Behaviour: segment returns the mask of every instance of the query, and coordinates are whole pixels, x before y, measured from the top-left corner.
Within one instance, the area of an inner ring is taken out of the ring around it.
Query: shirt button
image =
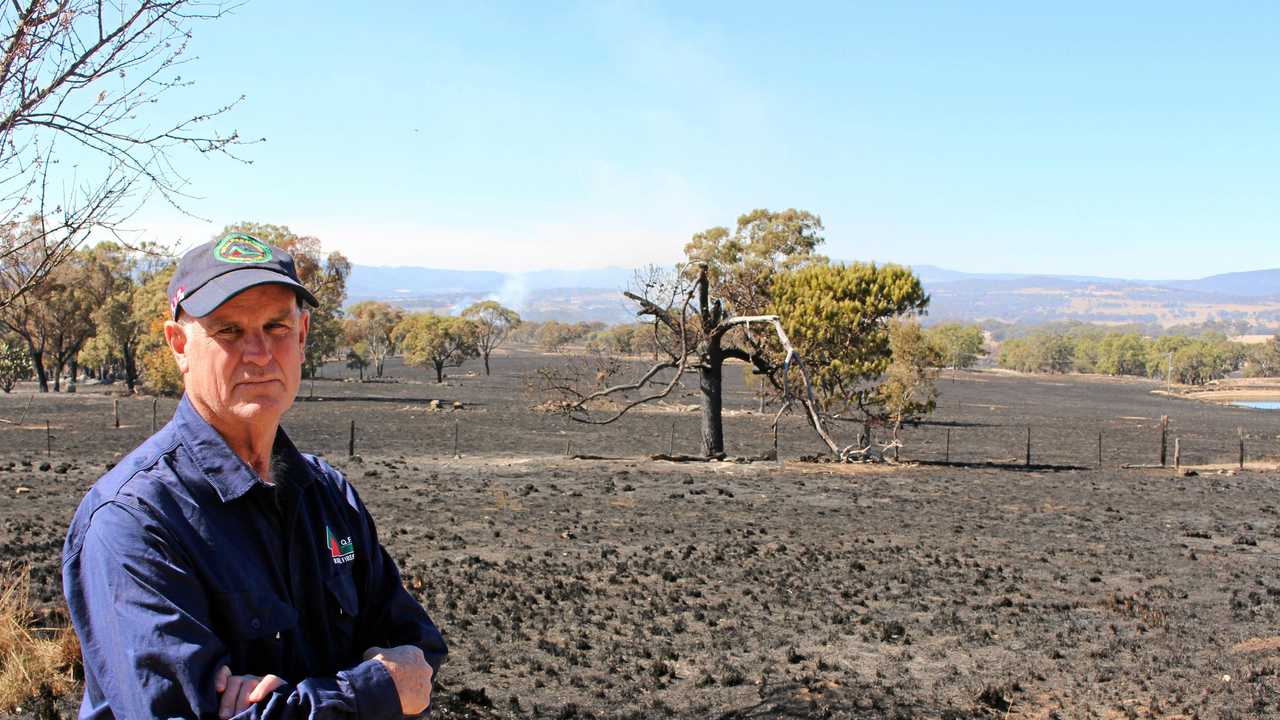
[[[250,624],[251,629],[255,631],[260,630],[261,626],[261,621],[256,617],[251,619]]]

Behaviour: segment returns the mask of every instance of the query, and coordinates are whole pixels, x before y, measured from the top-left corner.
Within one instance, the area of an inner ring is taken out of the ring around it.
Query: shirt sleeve
[[[364,547],[374,549],[364,557],[369,558],[363,569],[364,575],[361,582],[359,644],[363,647],[393,647],[403,645],[414,645],[421,649],[433,672],[433,684],[447,655],[447,647],[442,635],[420,603],[405,589],[399,572],[393,560],[378,540],[375,523],[352,486],[333,467],[324,465],[325,471],[337,476],[346,494],[347,501],[358,517],[357,524]]]
[[[110,501],[95,512],[78,551],[69,555],[63,565],[64,585],[72,620],[83,647],[86,691],[81,715],[116,717],[217,718],[219,699],[215,684],[217,670],[229,662],[228,649],[213,631],[209,603],[182,550],[169,540],[163,528],[138,507]],[[370,660],[331,677],[311,678],[284,687],[237,717],[271,719],[401,718],[400,707],[390,675],[379,662]],[[395,702],[387,703],[388,687]]]

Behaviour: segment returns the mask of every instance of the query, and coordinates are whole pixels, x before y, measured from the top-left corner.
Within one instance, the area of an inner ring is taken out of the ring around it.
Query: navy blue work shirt
[[[393,561],[379,543],[373,522],[354,489],[338,471],[314,456],[300,453],[280,429],[273,449],[273,486],[263,483],[184,397],[171,421],[95,483],[73,517],[63,554],[64,591],[84,655],[85,687],[80,718],[217,718],[216,673],[225,664],[237,675],[277,675],[288,682],[237,718],[401,718],[401,704],[392,678],[380,661],[360,659],[367,648],[418,645],[435,672],[448,653],[441,635],[421,606],[405,590]]]

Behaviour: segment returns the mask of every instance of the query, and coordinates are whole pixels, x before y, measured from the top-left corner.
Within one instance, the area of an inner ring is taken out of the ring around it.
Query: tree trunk
[[[486,376],[490,376],[489,353],[490,352],[486,351],[483,354],[483,362]]]
[[[137,380],[137,370],[135,354],[132,349],[126,349],[123,353],[126,384],[131,395],[134,391]]]
[[[437,379],[437,384],[443,384],[443,373],[444,363],[440,362],[436,362],[434,365],[436,373]]]
[[[72,359],[69,364],[69,374],[67,388],[67,393],[75,393],[77,389],[77,382],[79,370],[78,359]]]
[[[699,369],[699,386],[701,393],[701,428],[703,452],[705,458],[721,458],[725,457],[722,415],[722,377],[723,359],[718,342],[703,356],[703,363]]]
[[[62,366],[59,362],[54,368],[53,373],[53,381],[54,379],[53,388],[54,392],[61,392],[61,386]]]

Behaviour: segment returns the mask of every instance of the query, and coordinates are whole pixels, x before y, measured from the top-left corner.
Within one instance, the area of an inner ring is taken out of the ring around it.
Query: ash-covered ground
[[[717,717],[949,718],[1270,717],[1280,715],[1279,501],[1280,414],[1208,405],[1151,393],[1159,384],[1082,378],[1028,378],[981,372],[943,378],[939,411],[925,424],[907,431],[902,465],[848,466],[796,461],[822,449],[798,417],[784,421],[780,447],[786,463],[673,463],[646,459],[668,449],[674,421],[677,453],[697,450],[697,419],[691,394],[599,429],[533,411],[520,379],[555,357],[516,352],[494,361],[494,377],[458,373],[440,387],[418,372],[391,365],[392,383],[315,382],[284,422],[301,449],[322,453],[351,477],[377,520],[382,540],[452,646],[436,708],[442,717]],[[23,424],[0,424],[0,552],[7,564],[29,563],[46,625],[63,618],[58,561],[66,524],[85,489],[107,466],[151,432],[151,399],[120,398],[122,429],[113,428],[111,396],[87,386],[75,396],[32,396],[26,387],[0,399],[0,417]],[[759,415],[752,390],[733,377],[726,433],[731,455],[756,455],[772,448],[768,414]],[[1169,415],[1186,465],[1218,464],[1190,476],[1159,469],[1120,469],[1120,464],[1158,462],[1160,415]],[[23,708],[73,714],[78,697]],[[1245,437],[1250,469],[1236,472],[1238,427]],[[345,458],[351,419],[356,420],[358,460]],[[563,456],[570,450],[618,459],[577,461]],[[915,463],[943,460],[950,430],[950,459],[971,467]],[[1027,427],[1031,427],[1033,470],[1024,469]],[[160,400],[161,422],[175,401]],[[54,450],[46,455],[46,418]],[[455,421],[461,458],[453,456]]]

